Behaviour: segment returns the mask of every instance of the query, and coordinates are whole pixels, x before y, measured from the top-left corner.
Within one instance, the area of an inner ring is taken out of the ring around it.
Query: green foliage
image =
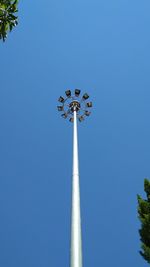
[[[18,19],[15,13],[18,12],[17,5],[18,7],[18,0],[0,0],[0,40],[1,38],[4,42],[5,41],[7,37],[7,33],[13,29],[18,23]]]
[[[149,263],[150,263],[150,181],[147,179],[145,179],[144,182],[144,188],[146,195],[147,199],[144,199],[140,196],[139,195],[137,196],[138,200],[138,211],[139,217],[141,224],[141,228],[139,231],[141,243],[141,249],[140,253],[145,260]]]

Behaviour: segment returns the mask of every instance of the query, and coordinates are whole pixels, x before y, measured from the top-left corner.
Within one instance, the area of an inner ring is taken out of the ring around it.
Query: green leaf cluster
[[[138,202],[138,211],[139,217],[141,224],[141,228],[139,231],[141,243],[141,249],[140,253],[143,258],[149,263],[150,263],[150,181],[147,179],[145,179],[144,182],[144,190],[146,194],[146,199],[144,199],[139,195],[137,196]]]
[[[0,0],[0,40],[1,38],[4,42],[6,40],[8,32],[13,30],[12,29],[18,24],[18,17],[16,16],[16,12],[18,12],[18,7],[17,9],[18,4],[18,0]]]

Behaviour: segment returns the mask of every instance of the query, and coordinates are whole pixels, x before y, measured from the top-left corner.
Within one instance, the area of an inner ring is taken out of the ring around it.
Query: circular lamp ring
[[[67,89],[65,92],[65,97],[60,96],[58,100],[60,104],[61,105],[57,106],[59,112],[62,112],[61,116],[66,119],[69,119],[70,122],[73,122],[73,115],[74,111],[76,111],[78,120],[81,122],[84,121],[85,118],[91,114],[91,112],[90,110],[92,106],[92,102],[89,101],[89,95],[86,93],[85,92],[82,96],[81,94],[81,90],[77,89],[72,93],[71,90]]]

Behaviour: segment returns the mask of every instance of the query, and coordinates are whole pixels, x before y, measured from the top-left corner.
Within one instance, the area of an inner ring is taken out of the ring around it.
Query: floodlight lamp
[[[79,97],[81,90],[77,89],[75,89],[75,96],[78,97]]]
[[[64,107],[63,109],[63,106],[57,106],[58,111],[63,111]]]
[[[65,92],[65,93],[67,97],[71,97],[71,92],[72,91],[68,90],[66,91]]]
[[[88,116],[92,113],[86,110],[85,113],[86,116]]]
[[[66,119],[67,117],[67,113],[65,113],[61,115],[62,117]]]
[[[83,100],[87,100],[89,97],[89,96],[86,92],[83,96]]]
[[[65,100],[61,95],[58,100],[59,102],[64,103]]]
[[[73,123],[74,119],[72,118],[70,118],[69,121]]]
[[[93,107],[92,106],[92,102],[88,102],[87,104],[86,102],[86,106],[89,108]]]
[[[79,119],[80,123],[81,122],[84,120],[84,116],[80,116]]]

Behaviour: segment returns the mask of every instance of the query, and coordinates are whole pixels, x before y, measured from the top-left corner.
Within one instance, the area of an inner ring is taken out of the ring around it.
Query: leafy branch
[[[18,0],[0,0],[0,40],[1,38],[4,42],[6,40],[8,32],[11,32],[13,28],[17,26],[18,22],[18,16],[17,18],[16,14],[18,11],[18,7],[17,9],[18,4]]]
[[[139,219],[141,223],[141,228],[139,231],[141,243],[141,249],[140,253],[143,258],[149,263],[150,263],[150,181],[147,179],[145,179],[144,182],[144,190],[146,194],[146,199],[144,199],[139,195],[137,196],[138,202],[138,209]]]

